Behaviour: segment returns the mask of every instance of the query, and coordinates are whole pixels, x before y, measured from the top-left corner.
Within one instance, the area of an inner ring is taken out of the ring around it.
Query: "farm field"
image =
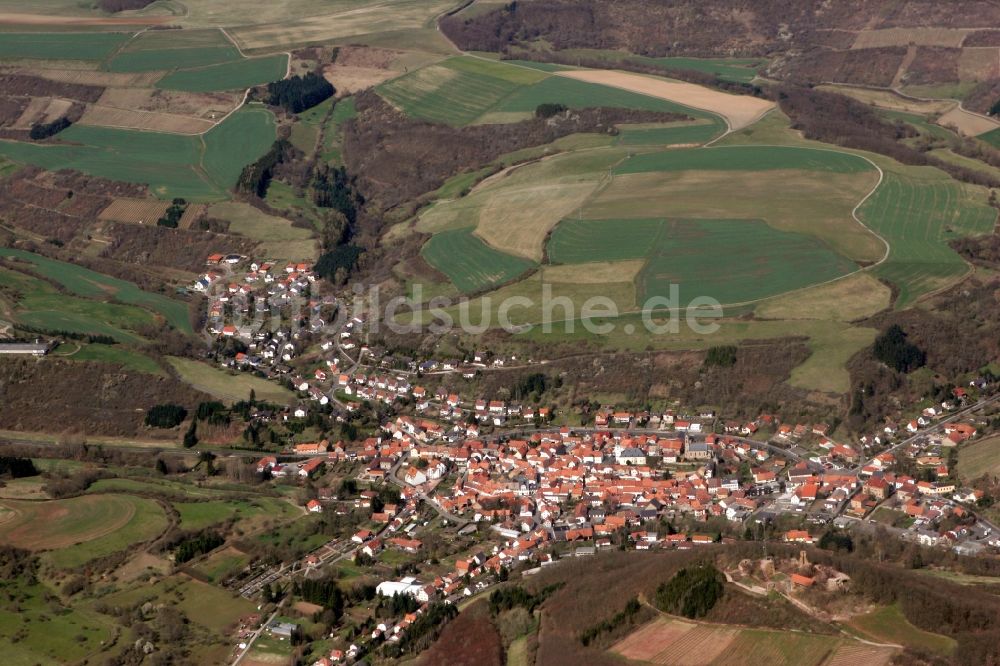
[[[432,19],[456,5],[450,0],[363,0],[359,2],[340,0],[325,2],[318,0],[294,0],[270,6],[263,6],[251,0],[237,0],[222,7],[210,0],[197,0],[184,3],[191,11],[185,22],[189,25],[237,25],[229,32],[243,49],[264,49],[322,42],[354,43],[363,42],[378,46],[420,46],[428,50],[451,52],[454,48],[436,32]]]
[[[874,170],[872,165],[861,157],[840,151],[776,146],[749,146],[745,147],[717,147],[702,149],[690,148],[634,155],[614,168],[616,175],[637,173],[693,170],[736,171],[801,170],[848,174]]]
[[[422,254],[429,263],[445,273],[460,290],[466,293],[476,292],[495,287],[510,281],[530,270],[535,264],[528,260],[500,252],[485,243],[473,233],[472,228],[445,231],[436,235],[423,247]]]
[[[804,234],[820,241],[836,252],[856,262],[875,262],[885,257],[885,245],[871,230],[855,220],[851,212],[879,181],[876,172],[840,173],[817,172],[804,169],[727,171],[709,169],[617,174],[581,207],[578,217],[595,219],[653,217],[728,219],[762,219],[775,230]],[[718,192],[741,192],[739,197],[720,197]],[[757,244],[753,244],[745,250],[757,249]]]
[[[470,123],[519,88],[539,82],[547,77],[544,73],[494,62],[467,57],[454,57],[437,64],[431,65],[378,87],[379,94],[411,116],[448,124],[461,125]]]
[[[1000,127],[980,135],[977,138],[996,148],[1000,148]]]
[[[995,475],[1000,473],[1000,436],[991,436],[960,446],[958,450],[958,474],[964,480],[969,482],[979,478],[985,474]]]
[[[733,95],[693,84],[624,72],[605,70],[573,70],[560,72],[554,75],[592,83],[600,84],[676,103],[717,114],[725,118],[732,129],[739,129],[751,124],[774,106],[773,102],[744,95]]]
[[[848,322],[863,319],[889,307],[892,296],[890,288],[879,281],[868,272],[859,272],[831,283],[810,288],[763,301],[755,310],[757,318],[790,320],[803,319],[818,319]]]
[[[710,128],[699,127],[698,136],[714,136],[722,132],[724,125],[717,116],[671,101],[607,86],[554,76],[549,72],[503,62],[483,60],[466,56],[456,57],[428,66],[379,86],[377,91],[391,103],[411,116],[454,125],[464,125],[476,122],[511,122],[530,117],[538,105],[545,103],[560,103],[572,108],[603,106],[680,113],[685,113],[710,124]]]
[[[477,235],[495,249],[537,262],[542,259],[544,240],[550,229],[560,220],[578,210],[607,176],[607,170],[625,155],[620,149],[601,149],[557,155],[498,174],[481,182],[465,197],[433,206],[421,215],[416,225],[416,231],[432,233],[475,225]]]
[[[157,88],[194,92],[207,92],[242,89],[282,79],[287,71],[288,58],[284,55],[272,55],[238,60],[189,69],[184,69],[168,74],[157,82]]]
[[[263,255],[270,259],[292,261],[307,261],[314,260],[317,254],[317,244],[312,231],[294,225],[288,220],[266,214],[254,207],[240,202],[228,202],[219,204],[214,204],[207,210],[210,216],[230,221],[229,233],[239,234],[261,242]]]
[[[161,315],[173,326],[182,332],[192,333],[186,303],[174,300],[162,295],[144,291],[133,283],[101,274],[82,267],[48,258],[21,250],[5,248],[0,248],[0,258],[14,259],[32,263],[32,270],[59,283],[68,290],[85,298],[102,299],[111,296],[120,302],[145,308]]]
[[[156,536],[167,527],[167,518],[155,501],[131,496],[114,494],[106,495],[93,494],[64,500],[53,500],[42,502],[22,502],[7,500],[0,502],[0,522],[5,527],[2,542],[30,550],[48,550],[46,557],[55,567],[72,568]]]
[[[48,169],[73,168],[89,174],[110,179],[149,185],[154,194],[165,199],[181,197],[191,201],[217,200],[226,198],[225,190],[235,185],[243,166],[263,154],[274,140],[275,129],[271,112],[259,107],[244,107],[202,136],[186,136],[110,128],[74,125],[59,135],[63,143],[40,145],[0,140],[0,154],[16,161],[33,164]]]
[[[887,664],[894,653],[893,649],[878,648],[831,636],[741,628],[732,626],[689,622],[671,618],[660,617],[639,628],[610,648],[611,652],[632,661],[683,666],[705,666],[756,663],[814,666],[824,664],[831,653],[840,654],[842,650],[866,657],[864,664]]]
[[[883,183],[859,211],[861,219],[888,242],[890,249],[887,260],[875,269],[875,274],[898,286],[900,291],[896,304],[900,308],[911,304],[919,297],[944,286],[967,272],[968,266],[946,243],[951,239],[967,235],[987,233],[992,230],[996,219],[996,212],[984,204],[977,203],[971,195],[969,186],[944,178],[938,170],[926,167],[910,167],[905,170],[887,171]]]
[[[123,44],[131,37],[131,33],[121,32],[38,33],[11,33],[5,32],[0,40],[0,58],[28,58],[50,60],[56,59],[71,60],[86,60],[99,61],[104,59]]]
[[[847,624],[852,628],[879,641],[900,644],[944,656],[950,655],[955,646],[955,641],[946,636],[925,631],[914,626],[908,621],[896,605],[884,607],[870,613],[852,618]]]
[[[140,72],[162,70],[189,69],[233,61],[242,59],[239,52],[231,45],[207,46],[184,48],[167,48],[157,49],[128,47],[120,51],[107,63],[106,68],[113,72]]]
[[[645,258],[646,262],[637,279],[638,298],[643,302],[654,296],[669,296],[671,285],[678,285],[681,303],[699,296],[708,296],[724,304],[757,300],[839,277],[855,270],[856,265],[834,253],[814,239],[804,235],[775,230],[760,220],[727,220],[683,219],[591,220],[565,220],[556,227],[548,246],[550,259],[558,263],[578,263]],[[726,257],[727,271],[717,270],[716,258]]]
[[[291,392],[275,383],[246,373],[231,375],[225,371],[197,361],[176,357],[168,357],[168,361],[179,374],[182,380],[207,393],[223,400],[232,401],[247,399],[251,390],[255,391],[257,399],[274,402],[283,405],[289,403],[294,396]]]

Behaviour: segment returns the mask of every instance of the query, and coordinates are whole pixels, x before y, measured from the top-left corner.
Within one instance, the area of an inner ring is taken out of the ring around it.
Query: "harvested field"
[[[314,261],[317,255],[317,243],[311,230],[295,226],[287,219],[269,215],[243,202],[227,202],[210,206],[206,213],[211,217],[230,221],[228,233],[242,235],[260,242],[260,252],[270,260],[303,261]],[[179,225],[183,227],[185,221],[183,217]],[[188,211],[193,207],[189,206]]]
[[[150,25],[166,23],[173,19],[169,16],[139,16],[117,17],[99,17],[93,18],[87,17],[48,15],[13,12],[0,12],[0,23],[5,24],[38,25],[106,26],[113,26]]]
[[[120,73],[95,70],[89,70],[62,68],[39,67],[33,69],[29,72],[20,72],[26,74],[32,74],[48,80],[67,83],[103,87],[131,88],[136,87],[151,87],[160,77],[162,73],[156,72]]]
[[[643,259],[633,260],[593,262],[581,264],[543,266],[540,271],[541,281],[545,283],[591,284],[600,284],[624,281],[630,282],[634,280],[643,266]]]
[[[861,102],[882,108],[910,113],[927,114],[935,114],[944,113],[955,107],[955,102],[950,100],[921,100],[901,95],[891,91],[831,84],[829,85],[818,86],[818,89],[849,96]]]
[[[824,666],[856,666],[860,664],[867,666],[885,666],[890,663],[896,651],[892,648],[860,644],[851,644],[845,643],[836,649]]]
[[[697,626],[693,623],[659,617],[638,629],[612,647],[611,651],[631,660],[644,661],[654,661],[659,654]]]
[[[988,117],[974,114],[957,106],[940,117],[937,122],[942,126],[956,129],[960,133],[967,136],[974,136],[985,133],[1000,127],[1000,122]]]
[[[756,316],[763,319],[791,320],[800,319],[818,319],[850,322],[868,317],[891,306],[891,289],[867,272],[860,272],[831,283],[803,290],[765,301],[759,305],[755,311]]]
[[[739,628],[732,626],[690,622],[661,616],[638,629],[612,647],[611,651],[630,660],[675,666],[737,665],[766,663],[770,664],[814,666],[830,664],[826,661],[831,655],[842,660],[852,655],[859,658],[870,657],[875,661],[856,661],[850,663],[883,664],[897,652],[891,648],[875,647],[830,636]]]
[[[71,108],[74,103],[70,100],[49,98],[45,97],[36,97],[31,99],[18,120],[11,126],[15,129],[30,129],[34,124],[51,122],[65,115]]]
[[[726,119],[732,129],[739,129],[752,123],[774,106],[772,102],[748,96],[733,95],[713,90],[689,83],[670,81],[626,72],[597,70],[559,71],[555,75],[622,89],[716,113]]]
[[[230,33],[243,49],[263,49],[271,47],[330,41],[375,33],[387,33],[424,28],[436,16],[453,7],[451,0],[392,0],[387,2],[341,3],[342,11],[324,15],[290,19],[282,4],[276,4],[273,10],[260,12],[259,3],[233,3],[233,8],[245,4],[243,16],[257,16],[258,25],[245,25],[232,29]]]
[[[378,85],[398,75],[398,73],[392,70],[372,67],[343,66],[338,63],[325,67],[323,73],[325,78],[335,87],[339,94],[348,94]]]
[[[1000,77],[1000,49],[992,47],[984,48],[963,48],[959,58],[958,66],[959,78],[964,81],[968,80],[981,81]]]
[[[971,482],[985,475],[997,475],[1000,471],[1000,436],[991,436],[960,446],[958,453],[958,473],[964,481]]]
[[[216,124],[212,121],[188,116],[148,111],[123,109],[95,104],[88,107],[78,123],[82,125],[161,132],[175,134],[194,135],[204,133],[212,129]]]
[[[906,46],[912,43],[919,46],[961,47],[966,35],[971,31],[964,29],[938,28],[908,28],[892,28],[860,31],[854,41],[852,49],[874,48],[892,46]]]
[[[98,219],[141,224],[155,224],[157,220],[163,216],[170,204],[166,201],[142,199],[116,199],[99,214]]]

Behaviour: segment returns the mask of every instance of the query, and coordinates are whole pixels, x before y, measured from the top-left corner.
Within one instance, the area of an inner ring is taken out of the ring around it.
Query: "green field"
[[[97,344],[80,344],[77,351],[70,350],[65,358],[77,361],[93,361],[119,364],[138,372],[164,376],[165,372],[154,359],[141,353],[117,346],[113,346]],[[69,343],[67,347],[75,347],[76,343]],[[57,353],[63,355],[63,346]]]
[[[1000,128],[998,128],[977,136],[978,139],[983,141],[996,148],[1000,148]]]
[[[248,399],[251,389],[255,391],[257,399],[285,405],[292,400],[294,394],[278,384],[246,373],[231,374],[226,371],[198,361],[171,356],[168,361],[179,374],[181,379],[198,389],[224,400],[235,401]]]
[[[284,55],[274,55],[245,59],[192,69],[185,69],[168,74],[156,83],[159,88],[192,92],[209,92],[242,89],[282,79],[286,75],[288,58]]]
[[[162,295],[144,291],[133,283],[101,274],[73,264],[62,262],[21,250],[5,248],[0,248],[0,257],[30,262],[32,271],[59,283],[69,291],[89,299],[106,299],[110,297],[121,303],[142,307],[161,315],[180,332],[193,333],[188,313],[187,304]],[[110,304],[94,303],[93,307]]]
[[[53,500],[42,502],[21,502],[6,500],[0,502],[0,513],[14,512],[9,519],[4,521],[5,543],[31,550],[47,550],[46,559],[58,568],[72,568],[80,566],[93,559],[108,555],[159,535],[169,525],[164,512],[155,501],[127,495],[112,494],[106,495],[93,494],[64,500]]]
[[[97,32],[63,33],[5,33],[0,36],[0,58],[20,58],[82,60],[102,60],[123,44],[131,37],[131,33]]]
[[[970,482],[979,478],[986,474],[993,475],[1000,473],[1000,436],[992,436],[961,445],[958,451],[958,474],[965,482]]]
[[[636,220],[566,220],[556,227],[548,246],[550,259],[554,262],[568,264],[646,258],[646,263],[637,278],[637,296],[642,302],[654,296],[669,296],[671,285],[678,285],[681,302],[685,303],[698,296],[709,296],[724,304],[753,301],[836,278],[856,270],[857,266],[809,236],[776,230],[759,220],[640,219]]]
[[[966,235],[988,233],[994,228],[997,212],[983,203],[976,202],[969,193],[969,187],[941,176],[941,172],[931,168],[911,168],[903,172],[886,172],[883,183],[861,209],[859,215],[866,224],[886,240],[890,247],[888,259],[876,269],[876,274],[899,287],[898,308],[910,305],[920,296],[945,286],[968,270],[966,263],[948,244],[949,240]]]
[[[108,62],[106,68],[113,72],[140,72],[162,70],[188,69],[241,60],[241,56],[233,45],[226,46],[210,46],[190,48],[175,48],[131,50],[127,49],[120,52]]]
[[[848,624],[852,628],[877,640],[901,644],[913,648],[945,656],[950,655],[955,648],[955,641],[949,637],[925,631],[914,626],[906,619],[897,605],[885,607],[864,615],[853,618]]]
[[[722,80],[737,82],[748,83],[755,78],[758,68],[765,62],[758,59],[725,58],[711,59],[679,57],[649,58],[658,65],[671,69],[681,69],[697,71],[713,75]],[[644,57],[638,60],[646,60]]]
[[[530,270],[535,264],[528,260],[501,252],[491,247],[473,234],[473,227],[442,232],[433,236],[424,246],[421,253],[426,261],[449,277],[454,284],[463,292],[470,293],[493,288],[510,281]]]
[[[519,88],[544,79],[546,74],[500,63],[467,57],[456,57],[416,71],[382,85],[378,89],[379,93],[391,103],[413,117],[456,125],[468,124]]]
[[[54,331],[65,331],[86,335],[108,335],[120,342],[142,342],[141,338],[133,331],[141,325],[152,324],[154,320],[151,314],[137,307],[94,301],[61,293],[46,281],[15,271],[0,268],[0,285],[6,289],[8,294],[17,296],[9,306],[14,322],[25,326]]]
[[[0,153],[12,160],[36,165],[51,170],[69,168],[109,179],[149,185],[154,194],[162,198],[182,197],[192,201],[227,199],[226,190],[235,185],[242,167],[264,153],[274,140],[275,128],[270,112],[260,107],[244,107],[202,136],[188,136],[131,130],[75,125],[59,134],[60,143],[42,145],[0,140]]]
[[[861,157],[838,151],[776,146],[753,146],[746,147],[689,148],[635,155],[615,168],[615,174],[625,174],[690,170],[732,171],[803,170],[850,174],[873,170],[872,165]]]
[[[520,88],[513,94],[507,97],[492,110],[501,113],[533,113],[538,105],[544,103],[561,103],[571,108],[610,107],[679,113],[683,113],[693,117],[718,120],[716,116],[705,111],[697,110],[676,103],[629,91],[559,76],[550,76],[532,85]]]

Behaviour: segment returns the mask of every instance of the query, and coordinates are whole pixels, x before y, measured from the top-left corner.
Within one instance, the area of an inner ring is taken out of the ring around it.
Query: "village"
[[[356,441],[299,442],[258,460],[257,471],[276,480],[319,479],[317,495],[305,507],[308,512],[340,511],[344,503],[371,510],[369,521],[347,538],[328,544],[292,567],[260,573],[257,585],[243,585],[248,594],[294,573],[317,576],[329,562],[377,562],[393,551],[420,557],[423,545],[419,534],[435,519],[443,529],[475,538],[449,571],[436,567],[380,582],[378,595],[412,597],[418,608],[374,627],[368,641],[399,641],[424,608],[436,601],[455,603],[485,590],[514,571],[530,571],[607,549],[684,549],[742,538],[812,544],[831,529],[881,530],[921,546],[948,548],[961,556],[1000,551],[1000,532],[973,510],[983,493],[958,485],[947,453],[978,434],[974,414],[996,400],[984,381],[953,389],[951,397],[939,404],[914,406],[913,419],[848,442],[834,441],[826,424],[783,423],[777,415],[763,414],[750,421],[723,421],[714,411],[638,410],[609,405],[600,407],[586,426],[561,425],[552,406],[463,393],[453,385],[425,380],[446,377],[470,380],[484,372],[545,363],[478,352],[467,358],[400,358],[367,345],[366,313],[341,313],[337,297],[312,298],[313,275],[305,264],[281,266],[220,253],[207,258],[211,267],[193,289],[213,293],[207,330],[215,335],[220,364],[233,371],[250,372],[286,384],[301,398],[279,418],[302,418],[319,409],[340,422],[365,409],[382,417],[377,433]],[[322,483],[325,467],[346,464],[356,470],[357,496],[344,497]],[[318,665],[360,658],[366,646],[355,644],[331,651]],[[274,312],[299,319],[272,331],[263,324]],[[256,326],[225,323],[234,315],[252,315]],[[270,633],[291,631],[281,622],[266,625]],[[397,501],[375,500],[388,487]]]

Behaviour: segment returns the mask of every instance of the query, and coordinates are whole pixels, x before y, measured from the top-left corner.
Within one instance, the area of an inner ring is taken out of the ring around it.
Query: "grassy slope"
[[[198,389],[222,399],[231,401],[247,399],[252,388],[255,392],[257,399],[275,402],[283,405],[289,403],[294,396],[291,392],[275,383],[246,373],[232,374],[201,362],[175,357],[167,359],[183,380]]]
[[[192,333],[186,304],[159,294],[143,291],[133,283],[101,274],[82,267],[48,258],[21,250],[0,248],[0,257],[14,258],[29,262],[33,265],[31,269],[42,275],[59,283],[69,291],[86,298],[101,299],[112,297],[119,302],[142,307],[162,315],[172,326],[185,333]]]
[[[985,474],[1000,474],[1000,436],[991,436],[964,445],[959,448],[958,459],[958,475],[967,482],[977,479]]]
[[[855,618],[849,622],[849,626],[877,640],[896,643],[944,656],[950,655],[955,646],[955,641],[949,637],[924,631],[910,624],[897,606],[888,606]]]

